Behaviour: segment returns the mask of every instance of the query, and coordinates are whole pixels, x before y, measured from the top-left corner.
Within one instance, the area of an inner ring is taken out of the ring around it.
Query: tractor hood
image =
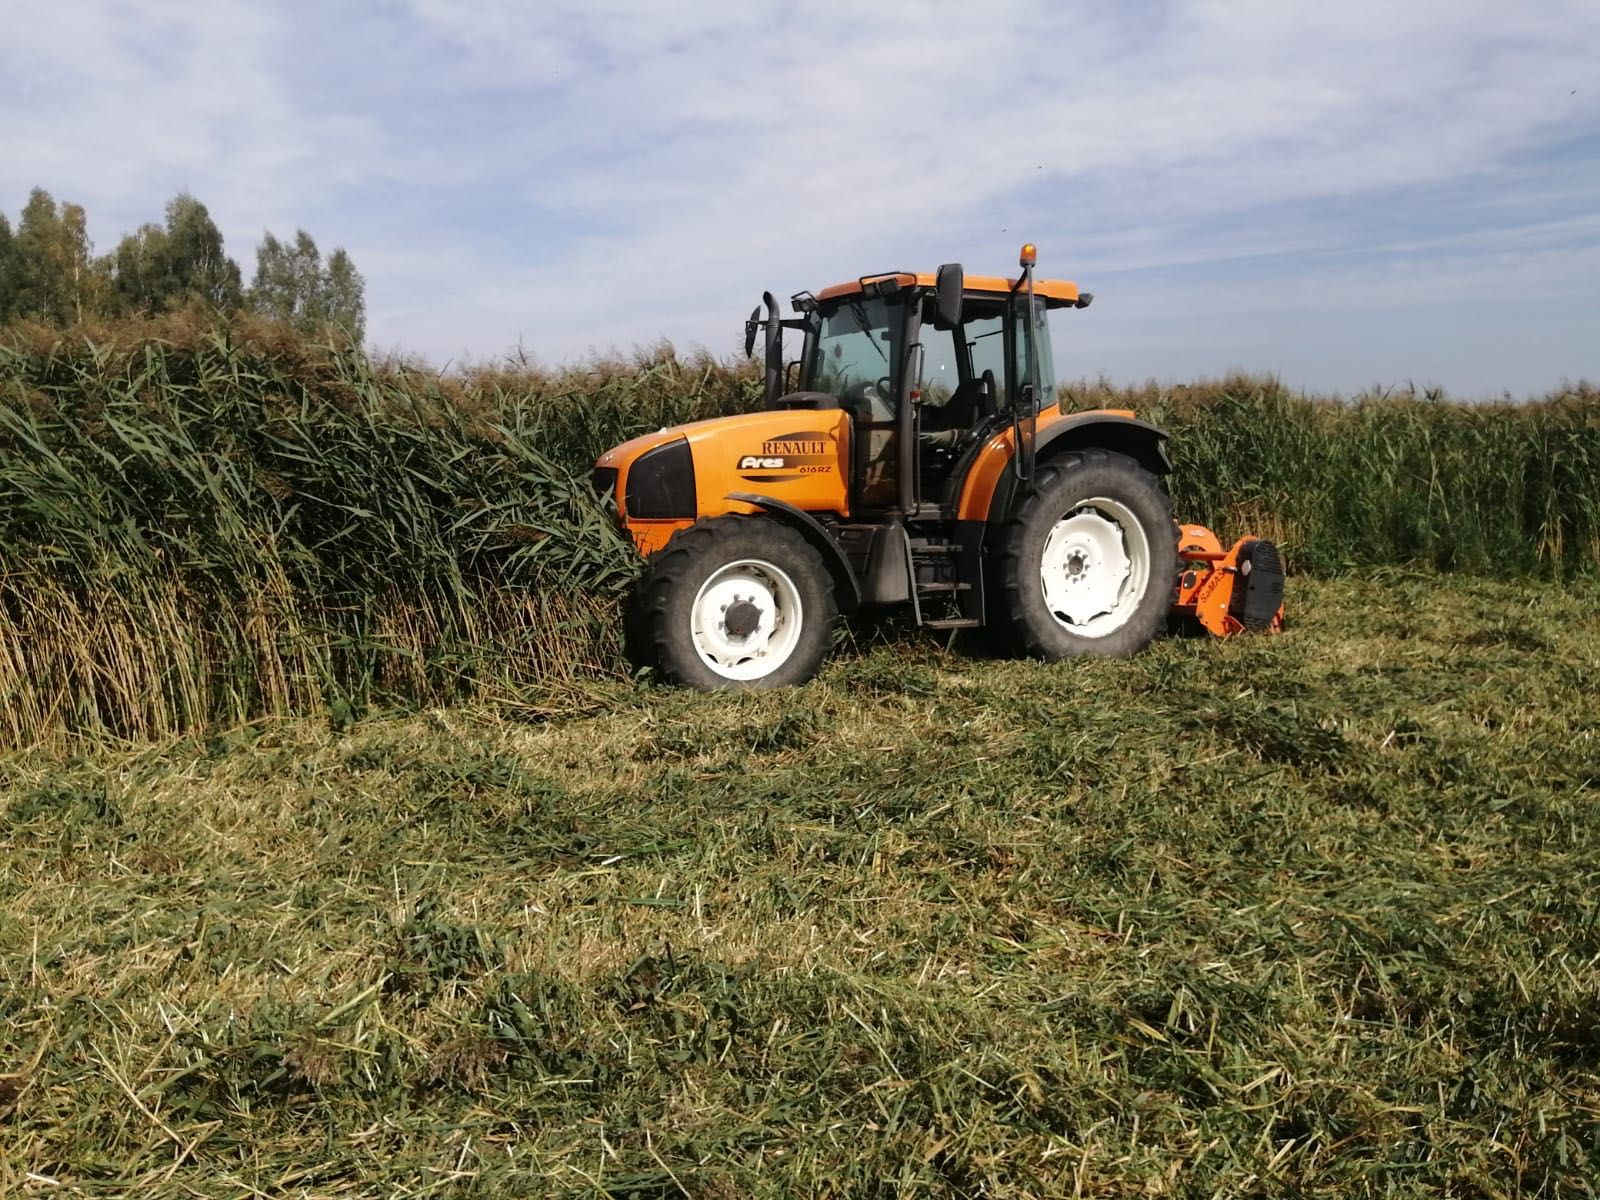
[[[603,454],[595,464],[596,486],[614,492],[621,515],[628,521],[655,520],[680,522],[700,517],[756,511],[749,503],[730,499],[731,494],[757,492],[807,511],[848,515],[849,418],[843,410],[766,410],[694,422],[634,438]]]

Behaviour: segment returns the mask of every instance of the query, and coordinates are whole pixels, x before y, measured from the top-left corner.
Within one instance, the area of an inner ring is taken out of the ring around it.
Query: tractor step
[[[927,620],[923,622],[923,627],[933,629],[954,629],[975,628],[981,626],[982,622],[975,618],[960,617],[962,618],[944,618]]]
[[[917,591],[919,596],[956,593],[971,590],[972,586],[971,582],[933,582],[918,584]]]

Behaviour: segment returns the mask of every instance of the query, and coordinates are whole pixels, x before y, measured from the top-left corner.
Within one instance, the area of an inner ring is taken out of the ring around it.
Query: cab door
[[[832,395],[851,418],[852,436],[851,512],[880,510],[895,507],[901,499],[901,462],[902,396],[906,393],[905,348],[914,316],[908,314],[907,292],[883,296],[845,296],[818,306],[816,331],[808,334],[801,378],[802,389]]]

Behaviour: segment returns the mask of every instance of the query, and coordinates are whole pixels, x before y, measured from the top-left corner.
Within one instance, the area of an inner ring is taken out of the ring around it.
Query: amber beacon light
[[[1037,251],[1036,246],[1032,243],[1027,243],[1022,246],[1019,261],[1019,265],[1023,267],[1031,267],[1036,264],[1037,256]]]

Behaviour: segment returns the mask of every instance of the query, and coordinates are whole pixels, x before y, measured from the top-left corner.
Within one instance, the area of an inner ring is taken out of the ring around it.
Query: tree
[[[300,327],[314,324],[316,319],[317,280],[320,273],[320,255],[314,242],[304,230],[300,230],[292,243],[281,242],[268,230],[257,250],[257,266],[249,297],[251,307],[259,313]]]
[[[165,311],[196,300],[218,310],[236,309],[242,301],[241,273],[237,264],[225,254],[222,236],[203,203],[182,192],[167,204],[165,228],[148,223],[122,240],[111,260],[117,298],[124,309],[145,313]]]
[[[0,212],[0,325],[10,317],[16,281],[16,267],[14,263],[14,240],[9,221],[4,214]]]
[[[115,295],[119,305],[124,310],[148,313],[158,311],[164,307],[169,291],[166,275],[167,239],[164,229],[156,224],[145,224],[132,234],[125,236],[109,257]]]
[[[325,319],[346,331],[358,345],[364,340],[365,318],[364,280],[343,248],[336,248],[329,259],[324,280],[325,290]]]
[[[242,302],[242,280],[240,267],[224,253],[222,235],[203,204],[188,194],[180,194],[167,204],[166,229],[169,247],[171,273],[186,294],[197,296],[213,307],[227,309],[236,308]]]
[[[12,315],[64,326],[97,311],[104,291],[104,274],[96,270],[86,229],[86,219],[83,207],[65,202],[59,207],[46,190],[33,189],[11,241]]]
[[[256,276],[246,293],[238,264],[225,253],[223,236],[203,203],[183,192],[166,204],[164,224],[146,223],[122,239],[111,254],[94,259],[82,206],[56,202],[46,190],[34,188],[15,227],[0,214],[0,320],[32,319],[60,326],[111,313],[155,314],[198,302],[223,313],[245,305],[318,337],[338,331],[359,345],[365,334],[364,280],[346,251],[337,247],[325,262],[312,237],[302,229],[287,243],[267,232],[258,250]]]
[[[335,249],[324,267],[321,254],[310,234],[298,229],[292,242],[279,241],[269,230],[258,248],[256,273],[249,294],[249,304],[255,311],[287,323],[307,333],[322,335],[336,328],[358,343],[365,335],[364,281],[347,253],[341,248]]]

